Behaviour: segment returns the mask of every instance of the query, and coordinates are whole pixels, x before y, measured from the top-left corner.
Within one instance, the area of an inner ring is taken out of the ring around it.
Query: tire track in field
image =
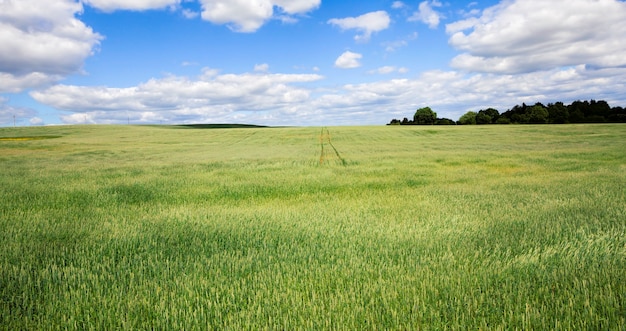
[[[333,144],[331,140],[331,136],[328,128],[324,127],[321,130],[319,138],[320,142],[320,165],[322,165],[326,162],[329,162],[331,158],[336,158],[343,166],[347,166],[347,163]],[[326,146],[330,146],[332,152]],[[334,153],[334,157],[333,155],[332,151]]]

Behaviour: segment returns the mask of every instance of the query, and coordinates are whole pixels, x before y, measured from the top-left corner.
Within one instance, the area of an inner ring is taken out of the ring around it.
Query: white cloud
[[[107,12],[111,12],[117,10],[134,10],[139,11],[153,9],[159,9],[169,7],[174,7],[180,3],[180,0],[82,0],[82,2],[91,6]]]
[[[337,58],[335,62],[335,67],[341,68],[344,69],[348,69],[360,67],[361,65],[359,61],[362,57],[362,55],[361,54],[348,51],[346,51]]]
[[[184,17],[188,19],[193,19],[201,15],[199,14],[201,13],[188,9],[182,9],[182,12],[181,12],[183,16]]]
[[[408,21],[420,21],[428,25],[432,29],[437,28],[443,15],[433,9],[433,7],[441,7],[441,3],[437,1],[433,1],[429,2],[425,1],[419,4],[418,11],[414,12],[412,16],[408,18]]]
[[[392,4],[392,9],[400,9],[406,7],[406,5],[401,1],[394,1]]]
[[[70,114],[61,118],[66,123],[126,123],[129,118],[132,123],[215,123],[232,122],[277,125],[315,125],[380,124],[387,123],[393,118],[409,117],[418,107],[429,106],[441,116],[456,120],[467,111],[494,107],[503,112],[517,104],[541,102],[546,103],[560,101],[568,103],[581,99],[605,100],[613,106],[626,105],[626,96],[623,92],[626,75],[626,68],[615,68],[592,70],[584,66],[578,66],[521,74],[469,74],[458,71],[427,71],[414,78],[390,79],[360,84],[349,84],[330,90],[309,85],[324,78],[316,74],[270,74],[266,73],[220,74],[216,69],[205,69],[198,77],[192,78],[174,76],[150,80],[137,86],[125,88],[58,85],[44,90],[29,93],[35,100]],[[11,108],[0,100],[0,122],[12,124]],[[37,116],[32,113],[22,115],[22,118]],[[382,68],[381,72],[389,72],[391,68]]]
[[[29,88],[38,87],[49,85],[59,81],[64,77],[61,75],[47,73],[34,72],[23,74],[15,74],[0,72],[0,93],[18,93]]]
[[[214,0],[199,0],[202,5],[202,18],[215,24],[227,24],[231,30],[238,32],[254,32],[260,28],[265,22],[273,17],[275,6],[288,15],[302,14],[315,9],[320,5],[321,0]],[[284,22],[289,22],[293,20],[284,15],[280,15],[280,19]]]
[[[103,123],[127,118],[123,113],[127,111],[135,115],[143,114],[143,120],[159,118],[174,121],[184,121],[187,117],[199,121],[209,121],[232,116],[234,112],[263,111],[285,111],[302,107],[309,98],[311,91],[295,85],[323,79],[321,75],[313,74],[269,74],[265,73],[227,74],[218,74],[216,70],[206,69],[200,76],[195,78],[172,76],[160,79],[152,79],[138,86],[125,88],[58,85],[39,91],[34,91],[30,93],[35,100],[61,110],[79,113],[85,113],[92,116],[88,121]],[[85,123],[85,116],[73,115],[63,118],[70,123]]]
[[[43,119],[42,119],[38,117],[32,117],[31,119],[30,117],[29,123],[32,125],[43,125],[44,123]]]
[[[222,24],[233,23],[228,27],[238,32],[254,32],[260,28],[266,21],[272,17],[273,13],[273,3],[269,0],[201,0],[203,10],[201,16],[205,20],[209,21],[216,24]]]
[[[391,66],[384,66],[377,69],[376,72],[382,74],[388,74],[394,72],[396,70],[395,67]]]
[[[269,69],[269,65],[266,63],[262,63],[264,64],[256,64],[254,67],[254,71],[257,72],[267,72]]]
[[[356,17],[350,17],[339,19],[335,18],[328,20],[329,24],[337,25],[343,30],[355,29],[362,33],[355,36],[355,41],[368,41],[370,38],[372,33],[381,31],[387,29],[390,23],[390,17],[386,11],[375,11],[377,12],[372,12]]]
[[[403,74],[408,72],[409,70],[408,68],[404,67],[387,66],[383,66],[378,68],[374,70],[368,71],[368,73],[373,74],[390,74],[395,72]]]
[[[0,92],[17,92],[27,88],[40,86],[60,80],[66,75],[80,71],[84,60],[92,54],[102,37],[76,18],[75,15],[82,12],[82,5],[72,0],[60,0],[56,1],[40,0],[5,0],[0,2],[0,61]]]
[[[560,101],[568,103],[581,99],[595,99],[606,100],[613,106],[626,104],[626,96],[622,93],[623,83],[626,79],[626,68],[613,69],[609,72],[599,72],[578,67],[563,70],[557,69],[548,71],[516,75],[479,74],[468,75],[453,71],[432,71],[423,73],[415,79],[396,79],[344,86],[342,90],[319,96],[308,109],[317,110],[318,117],[321,112],[328,123],[350,124],[359,123],[383,124],[394,118],[409,117],[418,107],[429,106],[441,116],[456,120],[469,109],[475,111],[489,107],[495,107],[502,113],[517,104],[541,102],[546,103]]]
[[[477,72],[510,73],[521,73],[556,68],[566,66],[587,65],[591,67],[621,67],[626,66],[626,27],[626,3],[614,0],[567,0],[549,1],[518,0],[504,2],[496,6],[484,10],[479,18],[471,18],[448,25],[446,30],[451,36],[449,41],[452,46],[465,52],[454,58],[450,64],[455,68]]]

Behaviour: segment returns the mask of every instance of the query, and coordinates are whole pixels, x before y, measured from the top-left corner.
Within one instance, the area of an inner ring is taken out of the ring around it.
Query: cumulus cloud
[[[390,17],[386,11],[375,11],[377,12],[372,12],[356,17],[340,18],[342,19],[335,18],[328,20],[328,23],[334,25],[338,26],[343,30],[354,29],[362,33],[355,35],[355,41],[369,41],[372,33],[381,31],[387,29],[390,23]]]
[[[437,1],[424,1],[419,4],[418,11],[414,12],[412,16],[408,18],[408,21],[419,21],[424,23],[428,25],[432,29],[437,28],[439,24],[442,17],[440,13],[433,9],[433,7],[441,7],[441,3]]]
[[[269,74],[265,73],[221,74],[212,69],[206,69],[199,77],[193,78],[174,76],[158,79],[152,79],[140,85],[126,88],[77,86],[69,85],[56,85],[40,91],[31,91],[31,95],[35,100],[58,109],[78,113],[85,113],[92,116],[89,120],[105,123],[107,119],[125,118],[122,113],[131,112],[136,115],[142,114],[144,120],[157,118],[175,120],[190,118],[208,121],[228,116],[235,112],[262,111],[286,111],[300,108],[309,98],[311,91],[296,85],[322,79],[322,76],[315,74]],[[85,123],[85,116],[72,115],[63,119],[69,122]]]
[[[348,51],[346,51],[337,58],[335,62],[335,67],[343,69],[348,69],[360,67],[361,65],[359,61],[362,57],[362,55],[361,54]]]
[[[74,16],[82,11],[82,3],[71,0],[50,1],[46,0],[5,0],[0,2],[0,61],[0,92],[18,92],[27,88],[40,86],[57,81],[69,74],[79,71],[82,67],[84,60],[92,54],[102,38],[102,37]]]
[[[319,7],[321,0],[199,0],[202,6],[202,11],[201,15],[202,19],[209,21],[215,24],[227,24],[231,30],[238,32],[254,32],[260,28],[265,22],[273,17],[275,6],[285,15],[279,15],[284,22],[292,20],[287,15],[303,14]]]
[[[153,9],[158,9],[177,6],[182,1],[178,0],[82,0],[82,2],[100,10],[107,12],[111,12],[117,10],[132,10],[139,11]]]
[[[0,93],[18,93],[29,88],[49,85],[59,81],[65,76],[56,74],[37,72],[33,72],[22,74],[15,74],[0,72]]]
[[[525,103],[562,101],[567,103],[581,99],[604,99],[612,105],[626,105],[626,97],[623,93],[626,68],[589,69],[585,65],[519,74],[495,74],[491,73],[471,74],[460,71],[427,71],[413,78],[389,79],[359,84],[349,84],[330,90],[309,85],[324,78],[316,74],[274,74],[264,73],[222,74],[216,69],[205,69],[199,76],[194,78],[174,76],[151,80],[136,86],[124,88],[60,85],[29,93],[36,101],[69,113],[61,118],[66,123],[125,123],[129,120],[134,123],[211,123],[238,122],[273,125],[313,125],[376,124],[387,123],[390,119],[409,116],[419,107],[430,106],[442,117],[457,119],[467,111],[494,107],[503,112],[517,104]],[[0,121],[12,123],[12,108],[0,101]],[[399,72],[400,68],[383,68],[379,72]],[[20,117],[33,117],[37,115],[31,112]]]
[[[520,73],[551,69],[558,67],[584,65],[601,68],[626,66],[626,24],[626,3],[614,0],[566,0],[550,1],[517,0],[504,2],[483,11],[481,17],[473,17],[447,25],[446,30],[451,35],[449,42],[452,46],[464,52],[453,59],[451,64],[454,68],[477,72],[508,73]]]
[[[626,76],[626,68],[610,69],[610,72],[599,72],[580,67],[560,69],[516,75],[484,74],[467,74],[456,71],[426,71],[414,79],[394,79],[368,83],[344,85],[341,90],[323,95],[313,100],[309,109],[325,112],[326,123],[354,124],[356,118],[362,123],[387,123],[392,118],[400,118],[409,116],[419,107],[430,106],[442,117],[456,119],[469,110],[477,111],[489,107],[494,107],[503,112],[517,104],[541,102],[546,103],[560,101],[568,103],[576,100],[593,98],[605,100],[614,106],[626,104],[626,97],[621,92]]]

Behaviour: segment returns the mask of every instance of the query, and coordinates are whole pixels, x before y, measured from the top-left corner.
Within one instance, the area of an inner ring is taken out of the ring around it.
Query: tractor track
[[[346,166],[347,164],[346,160],[343,158],[337,149],[333,144],[331,140],[331,136],[329,131],[327,127],[322,127],[319,138],[320,142],[320,158],[319,162],[321,166],[325,163],[329,163],[333,159],[341,163],[341,165]],[[324,146],[330,146],[332,152],[327,148]]]

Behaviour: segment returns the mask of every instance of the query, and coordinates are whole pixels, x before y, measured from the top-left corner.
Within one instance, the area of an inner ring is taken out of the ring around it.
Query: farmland
[[[452,126],[256,128],[201,128],[170,126],[69,126],[0,128],[0,329],[316,329],[626,329],[626,125],[603,125]]]

